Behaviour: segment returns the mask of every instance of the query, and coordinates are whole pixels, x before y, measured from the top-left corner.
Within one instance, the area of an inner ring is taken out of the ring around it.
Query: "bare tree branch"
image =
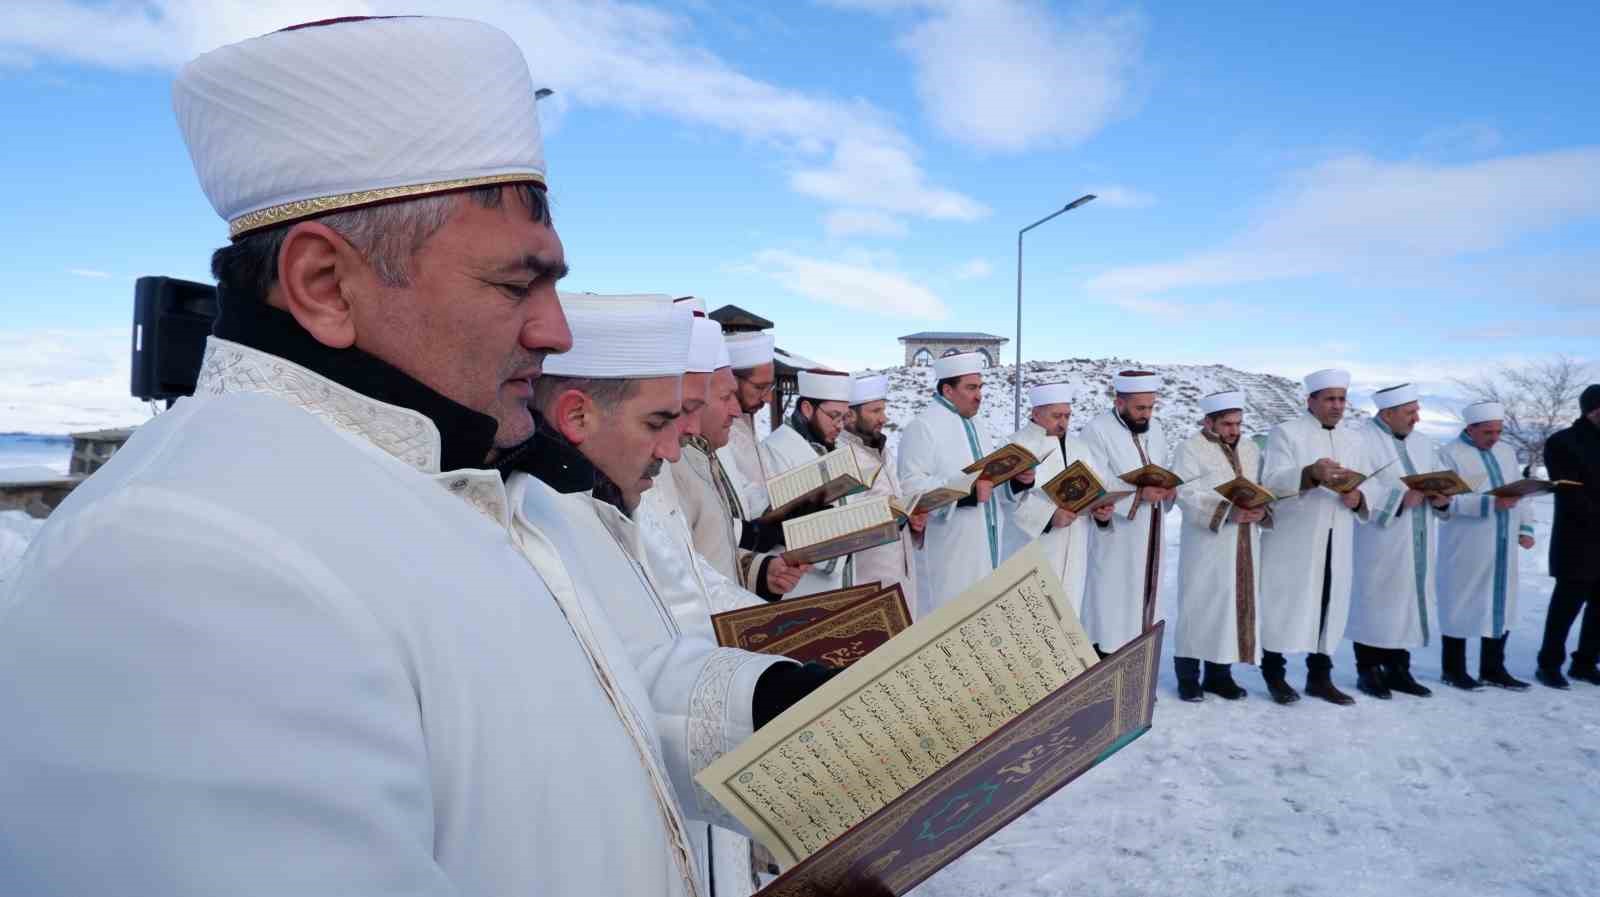
[[[1506,366],[1476,378],[1457,378],[1452,380],[1473,402],[1488,401],[1500,403],[1505,409],[1505,429],[1503,437],[1515,448],[1521,461],[1537,463],[1542,457],[1544,445],[1550,435],[1568,425],[1577,416],[1577,399],[1589,376],[1590,365],[1565,355],[1557,356],[1519,366]]]

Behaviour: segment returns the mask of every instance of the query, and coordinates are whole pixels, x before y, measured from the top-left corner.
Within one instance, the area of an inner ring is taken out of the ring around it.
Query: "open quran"
[[[1214,491],[1236,507],[1248,510],[1254,510],[1272,503],[1280,498],[1260,485],[1241,476],[1215,487]]]
[[[776,523],[794,515],[796,511],[808,507],[830,504],[840,498],[864,490],[866,484],[854,452],[845,445],[813,460],[770,478],[766,484],[771,509],[761,516],[760,521],[766,523]]]
[[[1496,497],[1517,498],[1549,492],[1554,492],[1558,489],[1565,488],[1581,487],[1583,483],[1567,480],[1555,480],[1551,481],[1527,478],[1510,483],[1488,490],[1486,494]]]
[[[1401,477],[1401,481],[1408,487],[1422,493],[1446,497],[1473,492],[1472,487],[1467,483],[1453,470],[1441,470]]]
[[[1132,494],[1132,490],[1107,491],[1103,484],[1084,461],[1078,460],[1069,465],[1040,488],[1058,507],[1079,514],[1091,512],[1102,506],[1114,503]]]
[[[701,772],[696,780],[765,844],[788,870],[759,893],[767,895],[903,894],[1150,728],[1163,624],[1158,624],[1111,656],[1098,661],[1056,577],[1035,545],[1028,546],[971,589],[869,653]]]
[[[893,511],[888,496],[878,496],[783,521],[784,561],[791,564],[817,563],[893,542],[899,538],[899,521]]]
[[[976,479],[983,479],[997,486],[1005,483],[1017,475],[1038,466],[1045,458],[1036,457],[1029,449],[1015,443],[1008,443],[962,469],[963,474],[974,474]],[[1044,457],[1048,457],[1054,450],[1046,451]]]
[[[809,603],[807,611],[748,615],[765,608],[748,608],[712,617],[720,644],[842,668],[851,665],[911,625],[910,612],[899,584],[882,589],[875,582],[864,587],[855,587],[791,600]],[[731,628],[725,618],[746,613],[745,621],[734,620]],[[768,605],[777,611],[789,600]],[[735,633],[732,638],[723,638],[725,629]]]
[[[971,494],[979,475],[963,473],[953,478],[944,485],[932,488],[920,493],[915,493],[902,500],[893,500],[892,509],[898,516],[908,517],[913,514],[931,511],[959,502]]]
[[[1153,464],[1147,464],[1139,468],[1123,473],[1119,477],[1122,481],[1140,488],[1151,487],[1166,489],[1176,488],[1183,483],[1183,479],[1175,473],[1159,465]]]
[[[1347,469],[1338,477],[1321,484],[1335,493],[1342,495],[1350,493],[1358,488],[1369,479],[1396,463],[1398,459],[1385,464],[1369,474]]]

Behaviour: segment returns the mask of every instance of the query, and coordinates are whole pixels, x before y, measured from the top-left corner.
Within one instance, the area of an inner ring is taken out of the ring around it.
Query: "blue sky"
[[[896,363],[898,334],[934,328],[1013,333],[1016,229],[1088,191],[1102,198],[1027,235],[1025,353],[1030,359],[1112,355],[1164,362],[1216,362],[1296,376],[1317,366],[1349,365],[1363,382],[1433,381],[1557,351],[1593,359],[1600,340],[1600,112],[1593,100],[1600,9],[1591,4],[1067,4],[877,0],[782,4],[444,3],[19,2],[0,21],[0,108],[7,109],[0,279],[0,429],[60,430],[142,410],[126,398],[126,337],[134,276],[157,273],[200,279],[225,230],[200,193],[170,113],[170,82],[181,61],[216,46],[299,21],[350,12],[430,11],[481,18],[502,26],[522,44],[535,78],[558,92],[543,104],[551,184],[577,290],[688,293],[739,304],[777,321],[780,345],[841,367]]]

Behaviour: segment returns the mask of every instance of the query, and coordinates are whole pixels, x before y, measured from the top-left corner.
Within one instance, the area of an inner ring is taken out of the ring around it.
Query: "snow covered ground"
[[[1514,897],[1586,895],[1600,891],[1600,689],[1580,683],[1564,694],[1539,685],[1521,694],[1492,689],[1467,694],[1440,685],[1437,645],[1412,654],[1418,679],[1436,690],[1432,698],[1371,699],[1354,691],[1354,662],[1347,642],[1336,659],[1335,681],[1358,698],[1355,707],[1339,708],[1311,698],[1284,708],[1270,703],[1253,668],[1237,667],[1236,678],[1252,693],[1244,701],[1186,704],[1176,699],[1168,643],[1153,730],[917,889],[919,897],[998,895],[1196,895],[1324,897]],[[1545,561],[1551,501],[1540,500],[1538,545],[1521,553],[1521,599],[1508,653],[1512,673],[1530,680],[1552,584]],[[1171,548],[1163,567],[1162,615],[1171,618],[1176,594],[1176,526],[1169,526]]]

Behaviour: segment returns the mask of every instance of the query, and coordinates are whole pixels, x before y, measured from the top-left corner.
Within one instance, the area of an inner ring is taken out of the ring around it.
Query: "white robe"
[[[559,559],[547,552],[532,558],[548,582],[568,577],[572,588],[554,589],[574,605],[570,613],[587,619],[603,613],[618,638],[608,646],[614,664],[630,664],[649,687],[649,706],[679,800],[693,808],[689,814],[728,829],[740,826],[691,777],[753,733],[752,705],[757,678],[782,658],[719,647],[698,630],[683,634],[641,562],[645,552],[639,528],[618,510],[581,493],[562,495],[528,474],[516,474],[508,485],[520,525],[535,530],[552,545]],[[715,865],[716,897],[747,897],[751,891],[748,841],[733,832],[715,833],[703,825],[690,827],[702,875]],[[708,858],[705,846],[708,838],[718,838]],[[702,893],[712,894],[710,884],[702,880]]]
[[[439,471],[440,435],[426,416],[372,400],[280,358],[212,337],[195,394],[147,424],[53,514],[0,594],[0,784],[9,811],[0,816],[7,894],[250,895],[685,894],[693,886],[680,875],[655,769],[630,732],[555,600],[520,550],[505,488],[495,470]],[[614,684],[624,695],[642,694],[643,685],[625,669]]]
[[[1088,568],[1083,613],[1085,631],[1102,652],[1114,652],[1143,632],[1146,579],[1152,540],[1152,515],[1163,515],[1174,506],[1172,500],[1155,506],[1138,499],[1137,493],[1117,502],[1111,523],[1103,526],[1090,519]],[[1152,417],[1147,432],[1135,437],[1113,408],[1092,419],[1080,435],[1090,454],[1097,477],[1101,471],[1107,490],[1115,491],[1126,485],[1118,477],[1150,462],[1170,469],[1169,445],[1160,422]],[[1155,568],[1151,573],[1159,584],[1160,530],[1155,531]],[[1143,457],[1135,443],[1136,437],[1144,451]]]
[[[1439,526],[1437,588],[1440,633],[1454,638],[1498,637],[1506,633],[1516,616],[1518,604],[1518,538],[1534,535],[1533,498],[1525,497],[1511,510],[1495,510],[1493,496],[1475,493],[1454,497],[1450,517]],[[1440,448],[1442,461],[1478,490],[1491,489],[1519,479],[1520,468],[1514,451],[1503,441],[1485,453],[1466,440],[1465,434]]]
[[[1088,569],[1089,530],[1094,526],[1093,518],[1086,514],[1064,528],[1045,530],[1058,507],[1040,488],[1074,462],[1081,460],[1105,483],[1104,472],[1094,468],[1088,448],[1081,440],[1068,435],[1063,441],[1051,436],[1044,428],[1031,421],[1007,440],[1029,449],[1037,457],[1048,454],[1035,470],[1035,486],[1025,492],[1006,522],[1002,537],[1003,548],[1007,559],[1035,539],[1062,583],[1065,593],[1073,609],[1081,618],[1084,591]]]
[[[670,482],[665,491],[673,496],[689,530],[694,549],[715,567],[719,573],[753,592],[758,588],[762,563],[767,557],[739,548],[740,533],[744,525],[736,516],[734,486],[716,452],[707,453],[701,446],[692,443],[682,448],[680,459],[667,465]],[[720,475],[725,480],[721,489],[715,481]]]
[[[769,471],[765,468],[752,414],[741,414],[732,422],[728,444],[716,450],[738,494],[740,505],[738,512],[742,519],[753,520],[771,507],[765,482],[780,471]]]
[[[1237,476],[1221,445],[1201,432],[1178,444],[1173,453],[1173,471],[1183,478],[1177,501],[1181,514],[1177,615],[1174,631],[1174,655],[1222,664],[1241,662],[1257,664],[1260,660],[1261,531],[1271,526],[1271,518],[1244,527],[1228,518],[1235,507],[1214,490]],[[1241,474],[1253,480],[1260,466],[1260,452],[1251,438],[1241,438],[1235,446]],[[1241,607],[1239,555],[1242,540],[1248,540],[1251,565],[1248,598]]]
[[[1448,515],[1448,509],[1436,509],[1426,501],[1415,509],[1402,511],[1401,502],[1407,488],[1400,477],[1439,470],[1442,465],[1435,442],[1415,429],[1400,441],[1376,416],[1361,427],[1372,469],[1388,466],[1362,486],[1376,493],[1376,502],[1369,497],[1370,510],[1365,524],[1355,529],[1354,542],[1351,609],[1345,635],[1354,642],[1379,648],[1402,649],[1428,645],[1435,629],[1436,597],[1435,526]]]
[[[948,505],[929,514],[923,549],[926,576],[920,579],[915,615],[918,619],[957,597],[966,589],[993,571],[1002,559],[1001,529],[1006,511],[1016,506],[1008,485],[995,489],[989,501],[977,506]],[[983,432],[956,412],[947,400],[936,396],[905,428],[898,445],[898,470],[900,485],[909,498],[945,484],[960,475],[962,469],[993,450]]]
[[[787,423],[772,432],[760,445],[762,461],[766,468],[776,476],[800,466],[817,460],[821,456],[807,439]],[[795,588],[786,594],[787,598],[800,597],[841,588],[846,586],[847,558],[839,557],[818,563],[803,575]]]
[[[645,491],[633,517],[639,528],[648,575],[684,632],[698,631],[713,639],[710,615],[754,605],[762,600],[721,573],[702,555],[695,550],[691,533],[678,502],[672,477],[658,477],[651,488]]]
[[[915,603],[917,592],[917,536],[907,525],[900,529],[900,538],[894,542],[856,553],[849,558],[849,580],[855,584],[877,581],[885,587],[899,585],[909,607]],[[882,452],[868,447],[856,434],[846,431],[840,434],[840,443],[851,447],[863,474],[871,484],[867,491],[851,498],[846,502],[881,496],[903,499],[910,498],[900,489],[899,479],[886,450]]]
[[[1370,473],[1375,469],[1366,459],[1364,441],[1353,428],[1341,426],[1327,431],[1316,418],[1307,413],[1275,426],[1269,433],[1263,450],[1259,483],[1279,496],[1294,496],[1273,504],[1274,528],[1262,536],[1261,611],[1261,647],[1263,651],[1333,653],[1343,636],[1349,611],[1354,528],[1374,499],[1370,494],[1359,512],[1345,508],[1339,494],[1319,485],[1301,492],[1303,470],[1325,456],[1357,472]],[[1321,602],[1330,545],[1332,574],[1325,620]],[[1365,495],[1370,485],[1360,487]]]

